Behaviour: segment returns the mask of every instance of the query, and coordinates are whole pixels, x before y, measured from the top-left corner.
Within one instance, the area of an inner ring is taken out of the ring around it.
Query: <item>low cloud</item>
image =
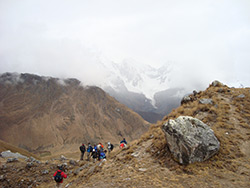
[[[0,1],[0,22],[1,26],[0,37],[0,73],[9,72],[32,73],[47,76],[53,76],[63,78],[74,77],[81,80],[85,84],[99,84],[105,82],[108,73],[104,71],[105,64],[110,62],[121,63],[127,58],[156,67],[167,64],[173,67],[170,73],[170,87],[183,87],[190,88],[190,90],[204,88],[214,80],[219,80],[229,85],[243,84],[245,86],[250,86],[250,77],[248,71],[250,67],[250,33],[250,24],[249,1],[220,1],[212,0],[186,2],[182,1],[175,2],[171,1],[132,1],[120,2],[108,0],[95,2],[79,1],[39,1],[27,0],[23,1]]]

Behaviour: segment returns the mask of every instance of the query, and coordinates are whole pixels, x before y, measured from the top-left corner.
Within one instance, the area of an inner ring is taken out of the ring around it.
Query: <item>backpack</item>
[[[87,152],[92,152],[93,149],[92,146],[89,146],[87,150]]]
[[[60,182],[64,179],[63,178],[61,174],[61,172],[56,172],[58,173],[54,176],[54,180],[59,183]]]
[[[101,152],[100,155],[100,159],[102,159],[106,158],[106,156],[104,152]]]
[[[113,146],[114,148],[113,144],[111,144],[110,149],[113,150]]]

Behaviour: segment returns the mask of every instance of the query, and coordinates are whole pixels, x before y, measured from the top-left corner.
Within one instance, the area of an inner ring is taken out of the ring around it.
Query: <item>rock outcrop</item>
[[[201,162],[206,160],[212,156],[217,153],[220,147],[220,143],[217,138],[216,138],[212,129],[201,121],[195,118],[188,116],[181,116],[174,120],[170,120],[164,124],[162,128],[166,136],[168,146],[175,159],[181,164],[188,164],[196,162]]]

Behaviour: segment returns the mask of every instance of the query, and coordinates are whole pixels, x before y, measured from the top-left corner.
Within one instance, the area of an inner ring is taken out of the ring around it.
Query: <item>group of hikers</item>
[[[93,162],[96,162],[97,158],[100,162],[100,160],[106,159],[106,155],[107,151],[104,147],[102,143],[96,144],[93,147],[89,142],[86,150],[86,147],[83,142],[83,144],[80,147],[81,154],[80,159],[81,160],[83,160],[84,156],[84,155],[87,149],[87,161],[90,161],[91,156],[93,158]],[[123,139],[120,143],[120,147],[121,149],[125,147],[126,147],[127,143],[126,139],[124,137]],[[109,142],[108,143],[108,147],[107,145],[108,153],[109,153],[113,150],[114,146],[114,145]]]
[[[91,156],[93,158],[93,162],[96,162],[97,158],[100,161],[107,158],[106,157],[107,150],[105,150],[103,145],[102,143],[96,144],[93,147],[89,142],[86,150],[86,148],[83,142],[80,148],[81,153],[80,160],[83,160],[85,152],[87,151],[87,161],[90,161]],[[63,182],[63,178],[67,178],[67,176],[63,171],[63,170],[62,166],[59,166],[59,168],[54,174],[54,179],[56,182],[56,187],[61,187],[61,186]],[[126,139],[124,137],[122,141],[120,141],[120,147],[121,149],[125,147],[126,147],[127,143]],[[114,146],[109,141],[108,144],[107,148],[109,153],[114,149]]]
[[[104,150],[104,147],[102,143],[99,143],[97,146],[96,144],[92,147],[90,143],[88,143],[87,150],[87,161],[90,161],[90,157],[94,158],[93,159],[93,163],[94,162],[98,159],[99,161],[103,159],[106,159],[106,154],[107,150]],[[86,148],[84,144],[83,143],[80,147],[81,154],[80,159],[81,160],[83,160],[85,152],[86,152]],[[109,145],[108,148],[111,145],[109,141]],[[113,145],[112,144],[112,148],[113,150]],[[112,151],[112,150],[109,150],[109,152]]]

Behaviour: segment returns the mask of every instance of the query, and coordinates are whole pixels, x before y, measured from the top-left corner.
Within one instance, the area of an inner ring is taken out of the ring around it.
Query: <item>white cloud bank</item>
[[[245,86],[250,86],[250,28],[250,1],[246,0],[201,0],[179,0],[175,1],[169,0],[139,0],[135,1],[99,0],[94,1],[76,0],[56,0],[52,1],[46,0],[7,0],[0,0],[0,72],[28,72],[46,76],[67,77],[75,77],[88,84],[98,84],[104,81],[106,75],[101,65],[107,62],[121,63],[125,59],[130,58],[138,62],[156,67],[167,64],[174,67],[172,74],[171,87],[178,86],[188,87],[194,89],[208,86],[211,81],[217,79],[229,85],[241,83]]]

